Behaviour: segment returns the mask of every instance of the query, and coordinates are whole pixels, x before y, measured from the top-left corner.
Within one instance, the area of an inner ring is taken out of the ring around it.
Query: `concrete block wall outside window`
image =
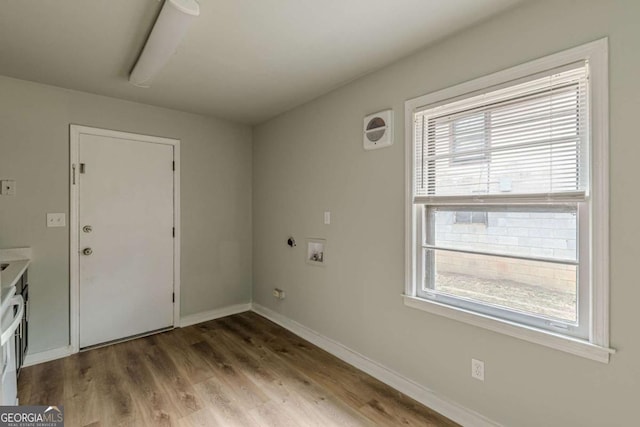
[[[576,222],[570,218],[573,214],[567,213],[487,212],[487,224],[477,223],[456,223],[456,212],[441,211],[439,215],[436,239],[439,245],[498,253],[509,253],[533,257],[571,259],[576,259]],[[498,260],[494,258],[484,260],[479,266],[477,257],[460,254],[441,253],[439,257],[438,272],[471,275],[487,279],[504,279],[550,289],[575,292],[576,279],[574,267],[555,264],[552,269],[547,265],[530,266],[531,262],[515,259]],[[459,262],[464,258],[467,262]]]

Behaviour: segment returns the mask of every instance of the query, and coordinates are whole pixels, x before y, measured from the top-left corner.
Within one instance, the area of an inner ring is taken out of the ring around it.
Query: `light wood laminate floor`
[[[20,404],[64,405],[66,426],[226,426],[360,426],[381,425],[452,426],[456,424],[255,313],[249,312],[81,353],[62,359],[23,369],[19,382]]]

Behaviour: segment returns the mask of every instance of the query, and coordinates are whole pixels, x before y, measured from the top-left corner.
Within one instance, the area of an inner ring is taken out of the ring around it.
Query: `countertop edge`
[[[0,279],[1,287],[4,288],[14,286],[30,265],[30,259],[23,259],[19,260],[8,261],[9,265],[6,270],[0,273]]]

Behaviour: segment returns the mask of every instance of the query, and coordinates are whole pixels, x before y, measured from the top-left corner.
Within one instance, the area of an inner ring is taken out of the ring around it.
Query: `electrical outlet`
[[[276,298],[280,299],[281,300],[285,299],[285,293],[283,290],[276,288],[274,288],[272,292],[272,295]]]
[[[472,377],[481,381],[484,381],[484,362],[479,360],[473,359],[472,358],[471,365],[471,375]]]

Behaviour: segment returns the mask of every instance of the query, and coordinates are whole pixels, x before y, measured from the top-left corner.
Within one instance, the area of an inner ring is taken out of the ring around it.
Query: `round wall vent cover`
[[[365,150],[380,148],[391,145],[393,143],[392,134],[392,110],[387,110],[370,115],[364,118],[364,146]]]
[[[387,129],[385,120],[382,118],[377,116],[370,120],[366,128],[365,134],[370,141],[375,142],[379,141],[383,136]]]

